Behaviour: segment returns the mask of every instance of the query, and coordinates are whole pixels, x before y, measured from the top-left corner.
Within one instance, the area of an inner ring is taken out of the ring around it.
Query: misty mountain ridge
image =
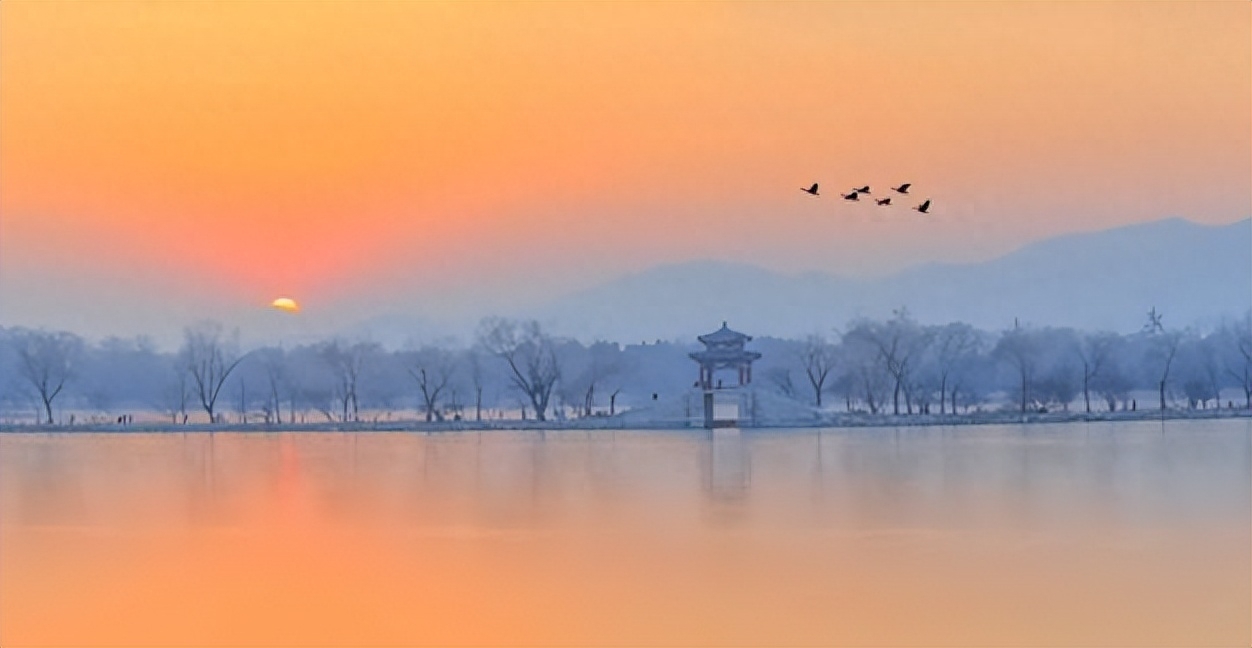
[[[928,263],[883,278],[857,279],[816,272],[788,275],[745,263],[705,260],[657,266],[560,298],[529,313],[560,332],[583,339],[633,340],[689,339],[718,327],[723,320],[750,334],[792,337],[842,326],[856,316],[883,318],[902,306],[923,323],[962,321],[990,330],[1006,329],[1015,323],[1125,332],[1137,331],[1150,307],[1164,313],[1166,326],[1213,325],[1225,317],[1239,316],[1252,307],[1252,218],[1216,227],[1173,218],[1095,232],[1068,234],[1035,242],[989,261],[968,264]]]

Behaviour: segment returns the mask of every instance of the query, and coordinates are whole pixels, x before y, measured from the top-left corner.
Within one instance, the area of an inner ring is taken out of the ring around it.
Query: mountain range
[[[1163,313],[1165,326],[1212,326],[1225,317],[1237,317],[1252,308],[1252,219],[1214,227],[1176,218],[1094,232],[1065,235],[1040,241],[986,262],[963,264],[931,263],[878,279],[849,278],[820,273],[784,274],[747,264],[707,260],[665,265],[622,277],[555,300],[528,313],[562,333],[581,338],[619,341],[689,339],[730,321],[732,327],[756,335],[795,336],[840,327],[858,316],[881,318],[904,306],[921,323],[964,321],[987,330],[1003,330],[1015,323],[1127,332],[1140,329],[1150,308]]]

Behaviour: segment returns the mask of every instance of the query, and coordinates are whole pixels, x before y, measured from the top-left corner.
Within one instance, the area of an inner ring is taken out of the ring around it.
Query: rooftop
[[[727,322],[724,321],[721,328],[712,333],[703,335],[698,337],[699,341],[707,345],[719,345],[731,343],[745,343],[753,338],[752,337],[728,328]]]

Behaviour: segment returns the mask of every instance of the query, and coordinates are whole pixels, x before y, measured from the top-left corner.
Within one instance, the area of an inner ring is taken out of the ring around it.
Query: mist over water
[[[0,444],[0,645],[1246,645],[1252,637],[1252,428],[1247,421],[1171,421],[1114,424],[689,432],[596,431],[447,433],[4,434]]]

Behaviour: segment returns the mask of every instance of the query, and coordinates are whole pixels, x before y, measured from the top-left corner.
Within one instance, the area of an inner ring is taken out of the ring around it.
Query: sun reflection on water
[[[0,444],[0,640],[3,645],[714,645],[1235,644],[1249,640],[1252,446],[1246,422],[1178,422],[1167,433],[1139,424],[1010,428],[673,432],[299,433],[265,434],[3,435]]]

